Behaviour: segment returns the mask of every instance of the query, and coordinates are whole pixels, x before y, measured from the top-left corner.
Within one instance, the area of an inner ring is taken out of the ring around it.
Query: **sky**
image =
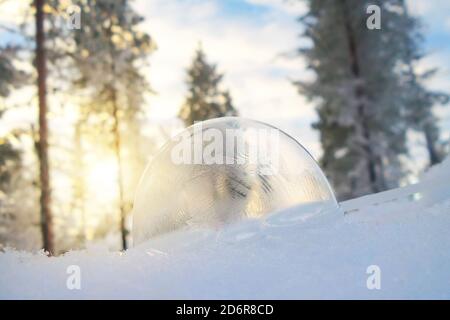
[[[147,18],[143,28],[152,35],[158,47],[157,51],[151,56],[151,66],[149,73],[152,86],[157,93],[149,99],[151,118],[162,119],[173,117],[182,103],[187,89],[185,85],[185,71],[192,59],[195,50],[200,42],[210,62],[217,63],[219,70],[225,74],[223,85],[230,90],[235,104],[242,116],[267,122],[277,126],[299,140],[317,159],[320,155],[321,151],[317,132],[310,127],[316,118],[314,107],[298,94],[290,81],[296,79],[304,79],[311,76],[306,69],[304,60],[292,55],[303,41],[299,36],[302,30],[295,19],[306,10],[303,1],[269,0],[138,0],[135,5],[139,12]],[[411,13],[422,18],[425,39],[424,48],[428,55],[417,67],[418,71],[432,67],[439,67],[439,72],[428,84],[430,88],[450,91],[450,1],[440,0],[411,0],[407,2]],[[450,137],[450,114],[447,108],[437,109],[446,137]]]

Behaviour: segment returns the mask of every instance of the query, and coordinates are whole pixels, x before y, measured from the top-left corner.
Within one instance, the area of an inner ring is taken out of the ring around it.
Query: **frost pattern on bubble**
[[[202,122],[189,127],[166,143],[145,170],[137,189],[133,210],[133,236],[134,244],[138,244],[152,237],[188,226],[194,226],[218,228],[225,224],[245,218],[257,218],[274,211],[301,204],[320,205],[324,208],[337,207],[337,202],[328,182],[318,165],[307,151],[293,138],[272,126],[256,121],[234,117],[226,117]]]

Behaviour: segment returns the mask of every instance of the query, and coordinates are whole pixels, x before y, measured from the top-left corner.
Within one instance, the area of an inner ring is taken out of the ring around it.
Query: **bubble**
[[[326,208],[337,207],[336,198],[325,176],[315,161],[302,145],[290,136],[278,129],[265,123],[236,117],[225,117],[196,123],[168,141],[145,169],[137,190],[133,210],[133,236],[134,244],[138,244],[150,238],[188,226],[218,228],[226,224],[243,219],[261,218],[271,212],[297,205],[312,205]]]

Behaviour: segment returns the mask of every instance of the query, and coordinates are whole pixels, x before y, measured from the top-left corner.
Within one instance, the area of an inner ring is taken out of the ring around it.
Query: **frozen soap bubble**
[[[224,224],[245,218],[257,218],[274,211],[301,204],[325,207],[338,207],[332,190],[320,168],[308,152],[293,138],[272,126],[256,121],[234,117],[225,117],[197,123],[186,129],[166,143],[146,168],[137,189],[133,211],[133,243],[138,244],[152,237],[187,226],[196,226],[217,228]]]

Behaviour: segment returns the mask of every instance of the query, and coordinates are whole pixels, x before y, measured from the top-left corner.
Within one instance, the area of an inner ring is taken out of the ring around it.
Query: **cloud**
[[[450,8],[450,1],[432,0],[408,0],[407,5],[410,13],[415,16],[419,18],[424,23],[427,34],[438,34],[444,32],[448,34],[448,31],[450,31],[450,20],[449,16]]]
[[[190,65],[194,52],[200,40],[210,62],[218,64],[219,71],[225,74],[223,85],[230,90],[234,101],[242,116],[268,122],[274,123],[303,142],[314,147],[317,152],[317,138],[309,125],[315,118],[314,110],[296,91],[290,80],[305,77],[304,60],[285,57],[285,53],[293,52],[299,44],[298,35],[301,30],[295,19],[295,15],[283,9],[266,12],[253,19],[248,19],[245,15],[233,14],[226,14],[219,1],[169,1],[155,0],[151,1],[137,1],[137,10],[147,18],[143,28],[153,36],[159,49],[150,57],[151,65],[149,73],[151,84],[159,94],[150,98],[151,117],[166,118],[174,117],[182,104],[187,89],[184,84],[186,68]],[[291,119],[301,119],[301,131],[298,127],[300,122],[294,123]]]
[[[434,6],[431,1],[425,0],[427,1],[419,0],[407,0],[407,5],[410,11],[410,13],[415,15],[422,16],[428,14],[432,10]]]

